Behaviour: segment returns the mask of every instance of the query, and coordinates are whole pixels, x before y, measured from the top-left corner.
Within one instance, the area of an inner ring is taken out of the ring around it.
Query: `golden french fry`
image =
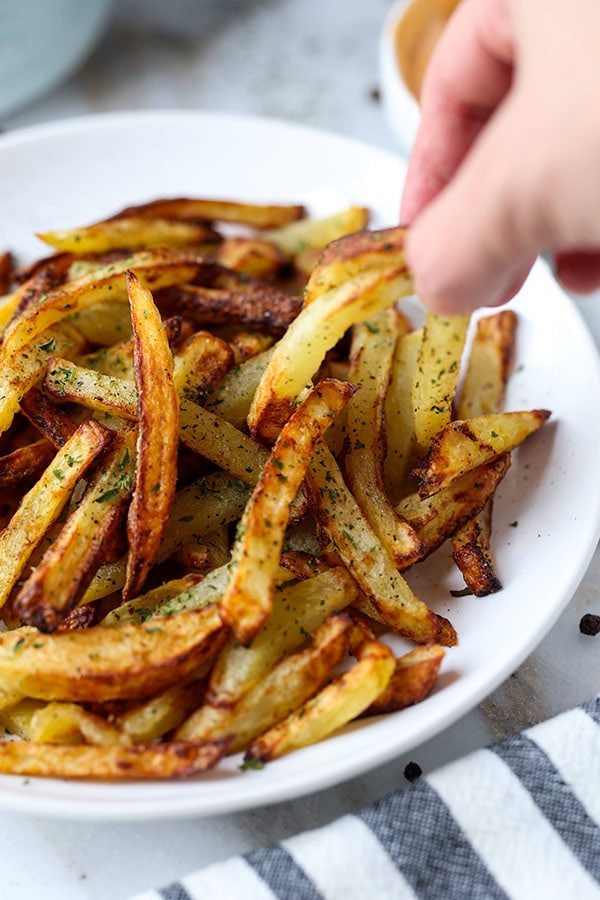
[[[197,585],[201,579],[196,575],[189,574],[182,577],[168,581],[132,600],[118,606],[106,614],[100,623],[104,625],[117,625],[126,622],[132,622],[145,623],[160,609]],[[183,607],[179,606],[177,612]]]
[[[53,634],[9,632],[0,635],[0,687],[4,691],[40,699],[82,702],[94,702],[150,696],[173,684],[193,671],[208,657],[217,652],[226,636],[215,606],[200,610],[185,611],[148,624],[125,623],[115,626],[103,626]]]
[[[138,399],[139,421],[137,445],[137,466],[135,486],[127,521],[127,530],[129,550],[125,585],[123,591],[124,599],[129,599],[139,591],[158,555],[173,504],[176,489],[179,422],[179,403],[173,379],[173,360],[157,308],[150,292],[130,270],[127,274],[127,285],[134,335],[134,368]]]
[[[368,209],[354,206],[335,214],[322,219],[303,219],[297,222],[287,224],[263,233],[263,238],[271,243],[288,256],[292,257],[307,250],[323,250],[327,244],[344,236],[366,228],[369,217]]]
[[[426,452],[434,435],[450,422],[452,415],[452,406],[460,372],[460,364],[470,319],[469,315],[452,316],[446,317],[429,312],[426,315],[423,337],[418,357],[412,393],[415,436],[421,452]]]
[[[33,551],[41,541],[49,527],[56,521],[64,508],[76,483],[83,475],[109,441],[111,435],[97,422],[90,421],[82,424],[72,437],[54,457],[40,478],[24,497],[8,525],[0,534],[0,606],[4,604],[24,569]]]
[[[117,728],[105,719],[86,710],[78,704],[54,701],[43,705],[34,711],[30,721],[28,739],[37,743],[66,744],[77,744],[86,743],[99,746],[129,743],[122,736]]]
[[[123,518],[130,497],[135,469],[135,433],[127,429],[114,435],[107,457],[103,461],[103,471],[98,473],[78,505],[71,513],[57,538],[49,547],[35,570],[22,587],[14,601],[14,608],[24,620],[44,630],[53,630],[77,604],[102,560],[107,541],[114,537]],[[60,467],[67,477],[69,465]],[[89,420],[96,428],[101,427]]]
[[[220,611],[224,620],[233,630],[240,643],[247,644],[270,614],[280,553],[289,518],[290,506],[299,488],[309,463],[314,446],[342,407],[346,404],[355,389],[351,385],[326,378],[315,387],[285,425],[263,469],[256,487],[247,505],[238,530],[238,539],[233,552],[231,578],[228,588],[220,603]]]
[[[495,570],[490,543],[492,511],[492,497],[478,515],[471,519],[452,536],[452,547],[453,559],[463,575],[467,586],[475,596],[486,596],[502,589],[502,585]]]
[[[384,232],[377,232],[344,238],[329,246],[328,253],[336,249],[341,262],[340,280],[324,293],[319,293],[301,312],[275,347],[267,369],[263,375],[253,400],[248,419],[251,431],[272,443],[292,412],[298,397],[322,362],[326,354],[352,325],[372,315],[412,292],[412,284],[406,268],[402,251],[404,235],[403,229],[389,229]],[[369,270],[362,262],[369,259],[374,245],[381,248],[380,255],[388,264],[379,261],[377,266]],[[322,269],[327,270],[328,264],[325,253],[313,276],[318,279]],[[361,272],[348,280],[344,275],[345,271],[354,269],[361,259]],[[307,288],[310,292],[312,277]],[[336,258],[333,267],[338,269]]]
[[[448,621],[430,610],[423,601],[417,598],[394,566],[391,559],[382,547],[345,483],[335,460],[324,443],[320,442],[308,469],[307,480],[313,514],[362,590],[392,629],[420,643],[435,641],[451,646],[457,642],[456,633]]]
[[[271,348],[247,360],[225,375],[221,381],[213,390],[208,399],[206,407],[208,411],[212,411],[241,429],[245,427],[252,400],[263,375],[274,353],[275,349]]]
[[[0,772],[32,777],[36,776],[75,779],[119,781],[123,780],[162,779],[186,777],[205,771],[215,765],[226,750],[226,743],[218,742],[202,745],[175,743],[152,744],[147,746],[79,746],[38,744],[30,742],[0,742]]]
[[[421,329],[409,333],[400,338],[395,349],[390,381],[385,401],[385,415],[387,446],[383,472],[385,489],[392,503],[398,502],[403,494],[407,475],[414,462],[416,444],[412,398],[412,389],[422,337]]]
[[[307,648],[284,658],[253,687],[230,706],[202,706],[176,731],[176,739],[202,741],[224,738],[230,738],[228,752],[235,753],[245,749],[259,735],[278,724],[316,694],[328,680],[336,666],[341,662],[348,648],[349,636],[353,626],[352,618],[346,613],[337,613],[326,619],[316,630]],[[285,685],[285,690],[281,690],[281,685]]]
[[[543,425],[550,415],[548,409],[527,411],[491,414],[464,421],[452,422],[433,438],[431,451],[421,465],[412,472],[420,480],[419,495],[424,499],[450,484],[452,480],[512,450]]]
[[[267,278],[276,276],[285,264],[285,258],[275,243],[268,240],[252,238],[231,237],[225,239],[218,247],[216,258],[221,265],[257,278]]]
[[[396,662],[394,671],[385,689],[363,714],[372,715],[397,711],[420,702],[430,694],[437,680],[439,670],[446,651],[438,645],[432,644],[417,648],[409,653],[402,656]]]
[[[356,658],[355,666],[333,681],[311,700],[278,725],[266,732],[252,744],[247,754],[249,760],[255,759],[264,762],[278,758],[291,751],[315,743],[338,730],[367,709],[385,689],[393,674],[395,667],[395,660],[391,650],[384,644],[374,639],[365,627],[357,624],[355,628],[356,635],[352,651]]]
[[[118,728],[128,743],[146,743],[161,738],[169,732],[180,726],[201,703],[206,681],[205,676],[199,673],[213,662],[210,658],[203,666],[189,677],[145,701],[135,702],[124,712],[117,716]]]
[[[204,224],[172,221],[156,218],[130,216],[79,228],[47,231],[36,235],[45,243],[59,250],[72,253],[77,256],[105,252],[124,247],[131,251],[159,247],[182,247],[218,239],[216,233]]]
[[[161,218],[181,220],[195,220],[199,219],[246,224],[260,229],[278,226],[303,217],[306,213],[305,207],[297,205],[265,205],[234,202],[214,199],[180,198],[159,199],[135,206],[130,206],[112,217],[112,220],[136,215],[147,218]]]
[[[0,458],[0,489],[6,489],[30,482],[31,478],[43,471],[54,456],[55,451],[52,445],[46,440],[41,440],[16,449]]]
[[[395,512],[385,492],[383,484],[383,460],[385,452],[384,405],[396,342],[402,331],[408,328],[406,320],[401,319],[395,309],[387,309],[354,326],[349,379],[360,388],[349,401],[346,412],[347,451],[345,457],[345,467],[348,483],[357,502],[370,525],[397,568],[409,565],[420,556],[421,543],[414,529]]]
[[[178,395],[182,398],[200,403],[207,397],[211,390],[232,367],[234,362],[234,351],[227,342],[205,331],[200,331],[192,335],[174,357],[174,382]]]
[[[47,397],[37,388],[32,388],[23,398],[21,402],[21,412],[28,418],[31,423],[54,447],[59,448],[72,436],[77,427],[77,423],[64,413],[51,399]]]

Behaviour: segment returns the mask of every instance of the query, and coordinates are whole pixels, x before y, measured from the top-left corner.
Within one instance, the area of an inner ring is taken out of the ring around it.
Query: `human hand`
[[[419,295],[431,310],[449,314],[504,302],[517,292],[539,252],[555,254],[558,278],[571,290],[585,292],[600,286],[600,55],[600,3],[590,0],[463,0],[437,45],[423,85],[421,123],[409,165],[401,212],[402,223],[411,224],[406,251]]]

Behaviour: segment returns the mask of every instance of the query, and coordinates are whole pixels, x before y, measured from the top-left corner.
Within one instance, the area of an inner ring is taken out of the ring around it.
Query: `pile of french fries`
[[[0,464],[0,613],[7,629],[0,634],[0,722],[17,740],[0,741],[0,772],[82,779],[170,778],[203,772],[227,754],[246,753],[246,766],[254,767],[320,740],[357,718],[397,711],[424,699],[434,687],[445,648],[458,641],[453,626],[413,593],[401,574],[449,540],[469,591],[481,596],[500,589],[490,544],[492,496],[510,466],[510,452],[546,421],[546,410],[500,412],[513,353],[516,318],[507,310],[480,320],[464,361],[469,317],[441,318],[427,313],[424,327],[413,331],[396,303],[413,292],[403,255],[404,229],[367,230],[367,210],[355,206],[325,219],[309,219],[301,206],[263,206],[212,200],[166,199],[130,208],[93,226],[39,235],[54,252],[19,270],[8,252],[0,257]],[[396,659],[385,634],[411,639],[416,648]]]

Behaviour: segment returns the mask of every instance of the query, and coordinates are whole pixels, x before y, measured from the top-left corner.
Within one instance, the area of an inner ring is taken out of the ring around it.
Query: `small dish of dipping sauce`
[[[450,16],[460,0],[399,0],[392,7],[384,24],[380,45],[380,72],[382,95],[386,116],[393,132],[400,142],[403,152],[409,153],[416,134],[420,115],[418,101],[425,71],[434,48]]]

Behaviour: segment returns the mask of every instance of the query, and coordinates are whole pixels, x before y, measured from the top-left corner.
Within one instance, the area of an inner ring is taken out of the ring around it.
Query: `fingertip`
[[[600,252],[575,251],[566,253],[556,253],[556,277],[566,289],[576,293],[585,294],[592,292],[600,287]]]

